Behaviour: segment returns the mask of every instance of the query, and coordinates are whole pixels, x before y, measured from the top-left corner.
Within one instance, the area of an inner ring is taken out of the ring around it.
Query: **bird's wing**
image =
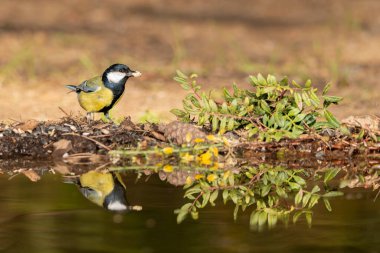
[[[99,90],[103,85],[101,78],[101,77],[98,76],[91,79],[87,80],[83,82],[79,85],[77,86],[77,90],[78,90],[82,91],[86,93],[95,92]]]

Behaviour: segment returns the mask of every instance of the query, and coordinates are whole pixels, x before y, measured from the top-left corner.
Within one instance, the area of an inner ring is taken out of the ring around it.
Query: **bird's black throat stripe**
[[[105,75],[103,75],[102,80],[106,88],[110,89],[112,91],[113,95],[113,99],[110,105],[105,107],[98,112],[100,112],[107,113],[114,105],[121,96],[123,93],[125,88],[125,84],[128,79],[127,75],[126,77],[125,77],[117,83],[113,83],[109,81]]]

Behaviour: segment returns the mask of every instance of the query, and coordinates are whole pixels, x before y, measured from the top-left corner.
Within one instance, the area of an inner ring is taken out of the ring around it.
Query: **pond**
[[[112,173],[87,170],[73,173],[74,168],[66,177],[59,174],[56,165],[46,165],[29,170],[7,170],[3,168],[0,178],[0,252],[141,252],[145,253],[162,252],[372,252],[380,252],[380,201],[376,201],[378,190],[372,189],[378,182],[378,165],[374,166],[370,172],[359,177],[359,181],[341,170],[324,170],[319,178],[309,172],[301,171],[307,180],[303,198],[313,186],[320,185],[321,197],[317,203],[307,210],[312,212],[312,219],[308,222],[303,213],[294,224],[291,215],[289,221],[278,215],[278,222],[269,221],[271,210],[266,207],[268,214],[260,226],[252,222],[252,205],[248,205],[245,211],[239,209],[235,221],[234,216],[235,205],[233,193],[229,192],[231,199],[224,205],[221,191],[216,198],[214,207],[209,202],[203,207],[197,207],[197,219],[187,218],[177,225],[177,215],[173,211],[194,200],[184,197],[184,193],[199,184],[212,183],[207,174],[186,174],[177,171],[137,170],[123,170],[119,168]],[[280,174],[291,169],[267,165],[264,173],[261,169],[260,179],[254,183],[259,186],[266,177],[270,178],[274,168]],[[95,195],[102,191],[112,191],[119,186],[114,198],[106,201],[109,205],[104,205],[105,200],[98,200]],[[293,193],[287,191],[286,202],[293,209],[294,196],[300,193],[298,189]],[[342,192],[343,194],[330,194],[329,201],[332,210],[328,211],[323,200],[327,192]],[[323,183],[327,173],[339,174],[327,184]],[[122,210],[124,204],[131,210],[124,212],[108,210],[104,206]],[[184,190],[181,181],[189,181],[188,177],[196,179]],[[231,174],[242,183],[241,170]],[[96,184],[100,181],[104,183],[101,189],[88,184]],[[113,181],[112,189],[107,189],[106,180]],[[283,203],[281,197],[272,208],[279,210],[278,203]],[[267,196],[277,197],[272,187]],[[338,188],[344,178],[348,187]],[[252,187],[258,205],[257,189]],[[264,196],[262,188],[258,190]],[[251,185],[244,184],[250,189]]]

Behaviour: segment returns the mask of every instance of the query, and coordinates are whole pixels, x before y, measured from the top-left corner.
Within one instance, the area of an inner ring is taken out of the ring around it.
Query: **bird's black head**
[[[138,71],[134,71],[132,70],[127,66],[123,64],[113,64],[105,70],[102,76],[102,79],[104,83],[123,84],[124,84],[129,77],[138,77],[142,74]]]

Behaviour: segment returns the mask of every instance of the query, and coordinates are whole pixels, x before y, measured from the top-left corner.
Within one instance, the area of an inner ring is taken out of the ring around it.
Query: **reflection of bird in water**
[[[92,202],[109,210],[116,211],[141,210],[141,206],[129,206],[126,197],[126,189],[125,185],[122,180],[120,174],[111,172],[105,173],[94,171],[90,171],[83,174],[78,177],[73,178],[69,177],[65,177],[64,180],[65,183],[74,183],[79,186],[80,192],[88,199]]]

